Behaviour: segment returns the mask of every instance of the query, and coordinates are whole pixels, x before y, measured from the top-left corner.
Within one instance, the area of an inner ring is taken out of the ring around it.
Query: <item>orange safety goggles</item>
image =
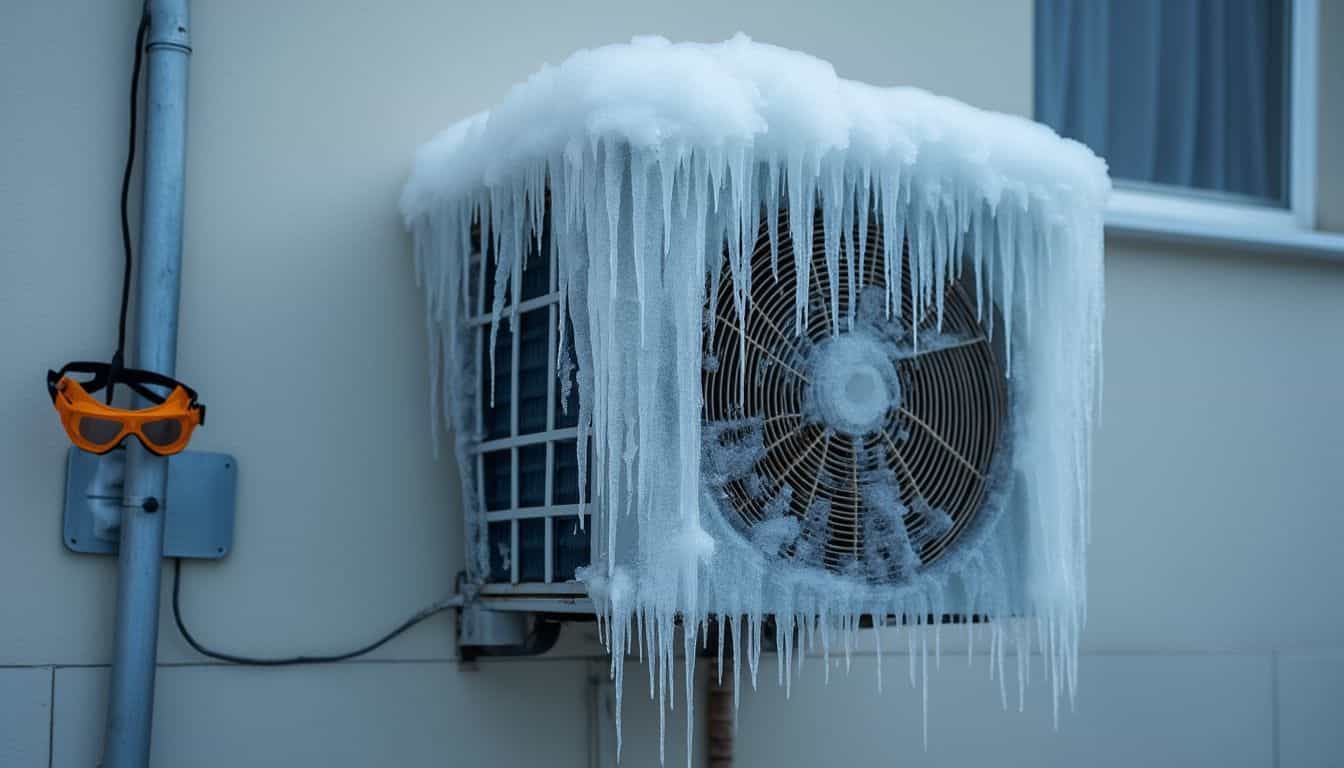
[[[204,424],[206,407],[198,402],[196,391],[172,378],[149,371],[92,362],[71,362],[58,371],[49,371],[47,375],[48,390],[70,440],[80,449],[97,454],[108,453],[132,434],[152,453],[162,456],[176,454],[185,448],[195,427]],[[97,401],[89,393],[123,384],[155,405],[139,410],[118,409]],[[92,378],[82,382],[67,376],[68,372],[92,374]],[[160,395],[149,387],[160,387],[170,391],[168,395]]]

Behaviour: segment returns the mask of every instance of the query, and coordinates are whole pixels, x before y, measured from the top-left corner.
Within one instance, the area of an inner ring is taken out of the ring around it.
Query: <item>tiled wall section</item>
[[[586,710],[575,696],[584,690],[584,662],[524,662],[463,672],[455,662],[436,663],[367,663],[279,670],[235,669],[213,666],[166,667],[158,673],[152,764],[220,768],[235,766],[305,766],[464,765],[485,757],[481,744],[492,745],[488,755],[494,765],[553,765],[559,768],[582,768],[587,752]],[[52,765],[62,768],[88,768],[97,764],[101,748],[108,672],[103,668],[62,668],[56,674]]]
[[[907,658],[901,653],[883,656],[883,691],[877,691],[877,660],[871,653],[854,657],[847,674],[842,660],[834,659],[829,682],[824,682],[820,659],[810,659],[788,696],[775,683],[775,658],[763,658],[759,690],[752,691],[744,678],[734,765],[748,767],[862,765],[957,766],[986,764],[1050,766],[1247,766],[1309,768],[1344,765],[1344,654],[1087,655],[1080,661],[1084,684],[1072,710],[1064,702],[1057,731],[1053,728],[1049,687],[1036,672],[1026,691],[1025,711],[1018,712],[1016,681],[1010,666],[1005,710],[983,654],[972,659],[949,650],[937,666],[929,659],[927,750],[923,745],[922,692],[909,684]],[[375,662],[281,670],[240,669],[213,665],[166,666],[158,672],[153,766],[425,766],[458,765],[587,767],[611,765],[611,740],[610,695],[604,700],[605,663],[570,659],[487,662],[465,668],[454,662],[413,663]],[[8,768],[87,768],[99,764],[108,671],[105,667],[0,668],[0,764]],[[625,699],[623,765],[657,765],[657,706],[648,700],[644,668],[631,661]],[[685,765],[684,702],[666,718],[666,764]],[[696,766],[703,764],[707,670],[701,669],[697,700]]]
[[[1279,657],[1277,694],[1278,698],[1277,724],[1282,766],[1310,766],[1314,768],[1344,765],[1344,651],[1332,652],[1283,654]]]
[[[48,668],[0,668],[0,765],[27,768],[36,768],[49,765],[50,731],[53,721],[51,707],[54,670]]]

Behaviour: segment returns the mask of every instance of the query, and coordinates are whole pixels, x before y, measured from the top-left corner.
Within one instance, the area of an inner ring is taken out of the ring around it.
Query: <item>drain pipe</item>
[[[147,83],[140,249],[138,265],[135,366],[172,376],[175,370],[183,221],[188,61],[191,54],[187,0],[148,0],[150,20],[146,43]],[[145,768],[149,762],[156,664],[168,459],[148,453],[138,441],[127,441],[119,555],[114,654],[102,766],[109,768]]]
[[[709,768],[731,768],[733,763],[737,708],[735,703],[734,682],[732,677],[724,677],[720,667],[717,679],[711,681],[706,714]]]

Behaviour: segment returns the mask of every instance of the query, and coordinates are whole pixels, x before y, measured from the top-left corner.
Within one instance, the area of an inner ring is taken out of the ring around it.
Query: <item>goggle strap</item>
[[[49,371],[47,376],[49,392],[54,402],[56,395],[56,388],[61,378],[69,372],[92,374],[93,378],[86,382],[80,382],[81,387],[91,394],[115,383],[125,384],[138,394],[157,405],[163,403],[167,397],[156,393],[145,385],[161,386],[171,390],[180,386],[187,394],[193,407],[198,407],[196,390],[172,378],[152,371],[120,367],[99,362],[78,361],[66,364],[58,371]]]
[[[105,404],[111,407],[115,392],[115,388],[118,378],[122,377],[122,373],[124,368],[124,362],[123,353],[120,345],[115,353],[114,353],[109,366],[105,399]]]

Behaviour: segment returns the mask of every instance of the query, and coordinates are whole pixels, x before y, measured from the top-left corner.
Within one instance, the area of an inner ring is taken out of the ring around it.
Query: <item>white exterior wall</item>
[[[395,202],[415,147],[452,121],[498,101],[510,84],[575,49],[652,32],[678,39],[722,39],[737,31],[829,58],[844,77],[920,85],[988,108],[1031,113],[1031,1],[754,3],[369,3],[300,2],[194,2],[186,222],[179,374],[201,390],[212,417],[192,448],[235,453],[241,466],[235,550],[223,563],[189,565],[183,592],[188,621],[210,645],[252,655],[338,650],[363,642],[449,590],[462,556],[454,464],[429,457],[423,315]],[[1344,264],[1108,240],[1105,412],[1097,450],[1090,607],[1077,709],[1052,730],[1046,686],[1031,689],[1025,714],[1002,711],[984,659],[947,658],[931,675],[929,751],[920,751],[919,695],[905,685],[905,657],[888,654],[885,694],[876,695],[871,654],[823,687],[818,664],[808,667],[787,702],[766,659],[760,693],[744,692],[737,743],[739,765],[968,764],[975,758],[1011,765],[1329,765],[1344,762],[1344,507],[1338,489],[1344,449]],[[0,595],[0,766],[95,766],[100,752],[116,575],[111,559],[70,555],[59,541],[66,441],[50,411],[41,374],[67,359],[106,358],[113,348],[121,262],[116,203],[125,146],[127,82],[138,1],[5,3],[0,12],[0,431]],[[606,671],[580,625],[549,658],[462,665],[455,660],[450,616],[438,616],[357,664],[266,671],[206,664],[179,639],[164,602],[154,743],[155,766],[594,765],[595,687]],[[630,666],[624,765],[656,763],[658,722],[640,668]],[[1335,146],[1322,149],[1322,223],[1344,222],[1344,165]],[[1326,73],[1344,71],[1344,59],[1327,41],[1344,36],[1344,6],[1326,0],[1322,38]],[[1344,87],[1322,76],[1322,141],[1343,132]],[[669,716],[668,763],[685,764],[681,709]]]

